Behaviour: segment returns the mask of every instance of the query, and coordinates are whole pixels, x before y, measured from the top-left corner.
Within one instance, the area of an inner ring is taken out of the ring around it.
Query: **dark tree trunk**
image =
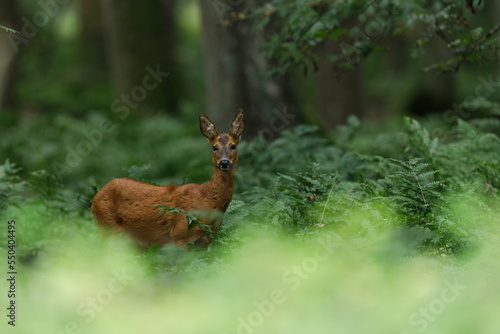
[[[106,58],[103,34],[104,30],[100,4],[100,0],[83,0],[81,4],[82,32],[81,30],[81,50],[80,50],[82,69],[82,78],[85,84],[92,84],[96,82],[96,80],[102,80],[103,76],[106,72]]]
[[[452,108],[454,103],[457,103],[455,84],[456,77],[455,73],[437,73],[433,71],[427,72],[422,71],[416,75],[415,81],[418,83],[405,111],[417,116],[422,116],[433,113],[439,113]],[[426,52],[423,56],[419,63],[420,68],[424,68],[432,64],[436,63],[453,56],[447,47],[445,41],[435,38],[429,42],[428,48],[433,52]]]
[[[361,70],[359,66],[351,69],[341,71],[335,68],[328,57],[333,54],[342,53],[339,49],[339,43],[331,42],[327,42],[319,48],[318,72],[315,74],[318,87],[318,92],[316,98],[315,108],[322,123],[329,128],[333,128],[339,125],[346,123],[347,119],[350,115],[363,116],[363,104],[364,98],[361,79]]]
[[[17,67],[18,61],[16,55],[16,47],[12,45],[12,40],[13,34],[0,29],[0,110],[14,108],[17,104],[16,98],[14,93],[15,83],[17,79]],[[17,1],[2,1],[0,4],[0,25],[15,29],[19,31],[22,23],[20,20],[21,16]]]
[[[251,33],[245,20],[231,20],[231,11],[240,12],[251,10],[259,4],[253,1],[248,2],[222,12],[214,6],[214,2],[200,0],[202,19],[203,56],[205,76],[206,102],[206,111],[213,121],[227,129],[237,109],[242,108],[245,112],[247,124],[246,131],[246,136],[253,136],[260,133],[267,139],[273,139],[279,131],[292,125],[297,113],[292,110],[292,105],[289,101],[291,96],[286,77],[265,77],[267,63],[260,55],[264,35]]]
[[[147,98],[138,102],[141,111],[165,109],[169,112],[176,112],[182,91],[182,86],[174,58],[177,37],[175,20],[172,12],[175,8],[175,1],[153,0],[142,2],[131,0],[100,0],[103,16],[108,64],[112,78],[114,95],[118,97],[131,92],[134,88],[144,85],[143,80],[148,74],[147,68],[169,73],[169,77],[163,77],[159,85],[155,88],[147,91]],[[156,43],[151,43],[152,39]]]

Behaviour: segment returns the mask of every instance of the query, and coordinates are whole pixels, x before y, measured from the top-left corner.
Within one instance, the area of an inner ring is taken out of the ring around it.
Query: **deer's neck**
[[[216,167],[215,167],[212,179],[208,183],[209,191],[212,202],[213,209],[217,209],[225,212],[232,198],[234,190],[234,184],[235,168],[232,168],[226,171],[223,171]]]

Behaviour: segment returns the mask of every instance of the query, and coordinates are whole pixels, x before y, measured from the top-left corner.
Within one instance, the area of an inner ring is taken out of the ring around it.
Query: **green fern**
[[[7,205],[18,203],[21,198],[19,195],[21,191],[25,186],[25,182],[20,178],[19,174],[22,169],[23,168],[17,167],[15,163],[10,163],[9,159],[6,159],[3,165],[0,165],[0,214],[9,206]]]
[[[165,215],[169,213],[182,214],[186,216],[188,229],[187,232],[189,233],[190,230],[195,227],[198,226],[203,229],[208,236],[213,240],[215,236],[215,232],[213,231],[211,226],[204,223],[202,221],[200,218],[189,212],[182,209],[177,208],[163,205],[156,204],[152,206],[159,207],[160,214]]]
[[[269,182],[267,187],[255,187],[244,193],[245,198],[251,198],[251,201],[247,202],[245,211],[249,213],[246,218],[252,220],[258,225],[268,224],[262,228],[273,228],[287,232],[293,235],[302,235],[316,225],[318,225],[318,217],[316,203],[322,202],[326,201],[334,186],[338,182],[339,178],[338,174],[333,174],[322,172],[319,164],[314,164],[305,172],[292,172],[288,174],[279,173]]]
[[[147,175],[148,171],[151,167],[151,165],[150,164],[146,164],[141,166],[133,165],[131,167],[127,168],[128,167],[124,167],[121,169],[127,173],[127,177],[144,182],[151,183],[150,180],[145,177]]]
[[[435,168],[435,160],[440,148],[440,143],[438,138],[432,138],[428,130],[420,124],[417,120],[407,117],[406,116],[405,122],[406,146],[405,151],[410,157],[418,157],[423,158],[426,162],[430,164]]]
[[[395,159],[390,159],[390,164],[393,170],[389,177],[392,182],[392,188],[390,192],[392,200],[398,203],[401,209],[401,213],[414,217],[422,217],[432,212],[433,208],[439,201],[442,197],[441,190],[443,182],[434,180],[435,170],[428,170],[429,164],[423,162],[423,159],[417,158],[406,161]]]
[[[53,214],[59,214],[72,212],[77,200],[75,195],[73,198],[73,194],[69,196],[61,184],[53,174],[48,172],[45,170],[39,170],[31,173],[28,183],[33,193],[38,196],[44,206]]]
[[[295,233],[302,228],[307,228],[316,222],[316,215],[313,209],[313,203],[320,201],[326,200],[328,194],[338,179],[338,174],[333,175],[320,172],[319,164],[314,163],[306,173],[294,173],[291,175],[278,174],[278,185],[277,189],[279,193],[278,197],[286,214],[283,227]]]
[[[471,239],[457,224],[446,209],[445,203],[446,199],[443,195],[446,188],[441,180],[436,180],[437,171],[429,169],[429,165],[419,158],[415,158],[406,161],[391,159],[392,172],[389,176],[391,185],[387,199],[397,210],[399,224],[408,227],[407,234],[412,235],[417,235],[421,246],[435,248],[447,253],[458,253],[471,244]]]
[[[484,191],[497,192],[500,187],[500,180],[498,173],[500,166],[500,140],[498,134],[492,133],[498,130],[498,121],[492,121],[488,118],[474,120],[470,122],[459,119],[454,127],[442,138],[432,138],[428,130],[415,120],[406,118],[406,154],[410,157],[421,157],[428,163],[433,170],[439,170],[443,182],[455,189],[467,189],[471,184]]]

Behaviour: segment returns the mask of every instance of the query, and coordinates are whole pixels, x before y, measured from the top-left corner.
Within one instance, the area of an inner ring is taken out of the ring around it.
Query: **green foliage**
[[[304,173],[299,172],[288,175],[278,173],[276,177],[268,188],[254,188],[249,191],[248,198],[254,198],[250,203],[250,209],[253,213],[251,218],[255,221],[271,221],[273,227],[294,234],[302,234],[316,223],[316,216],[314,208],[314,203],[318,200],[325,200],[333,187],[338,177],[337,175],[331,175],[320,172],[318,164],[313,164],[312,168]]]
[[[421,158],[416,158],[406,161],[392,159],[390,164],[392,168],[389,178],[391,182],[388,192],[387,200],[398,214],[396,218],[397,223],[410,228],[406,233],[414,233],[415,229],[421,233],[421,246],[429,245],[444,252],[455,253],[462,251],[464,247],[470,246],[464,236],[456,233],[447,223],[450,221],[442,208],[445,188],[443,182],[438,179],[437,171],[428,169],[429,164],[423,163]]]
[[[498,132],[491,132],[487,129],[497,122],[488,123],[486,118],[483,122],[479,119],[469,122],[458,119],[455,127],[442,138],[431,138],[428,130],[422,126],[416,120],[406,119],[406,137],[407,145],[405,150],[410,157],[421,157],[435,169],[439,171],[445,183],[453,189],[460,189],[466,187],[470,184],[474,184],[480,192],[496,192],[499,185],[498,167],[500,166],[500,141]],[[498,130],[493,126],[493,131]],[[491,125],[486,127],[485,123]]]
[[[24,187],[26,182],[22,180],[18,174],[23,168],[17,167],[15,163],[10,163],[9,159],[6,159],[3,165],[0,165],[0,214],[11,204],[19,203],[22,198],[20,194]]]
[[[28,182],[31,190],[41,201],[44,206],[48,209],[48,212],[65,213],[73,209],[73,205],[69,205],[70,202],[61,184],[57,180],[55,176],[45,170],[41,170],[30,173],[30,177]]]
[[[413,240],[410,244],[417,249],[449,254],[462,254],[476,245],[479,238],[475,233],[467,230],[467,223],[455,216],[449,209],[456,194],[469,193],[465,198],[486,194],[497,200],[500,156],[499,140],[496,134],[488,131],[492,126],[477,119],[471,122],[459,120],[453,125],[441,123],[431,132],[442,135],[436,138],[422,123],[406,117],[403,133],[387,133],[379,140],[363,141],[363,133],[372,136],[364,125],[354,120],[340,129],[333,141],[316,134],[313,128],[307,130],[300,128],[284,133],[282,137],[266,146],[259,139],[244,146],[241,164],[238,173],[241,178],[237,183],[242,191],[237,197],[241,201],[238,210],[245,212],[239,220],[243,222],[251,221],[259,226],[273,231],[281,230],[301,239],[306,235],[343,230],[358,212],[365,212],[370,217],[384,221],[383,225],[400,228],[401,238]],[[372,228],[369,223],[359,230],[360,237]],[[246,159],[250,160],[250,167],[245,165]],[[272,222],[264,226],[261,222]],[[474,124],[484,124],[481,128]]]
[[[137,305],[170,312],[170,320],[154,315],[153,323],[184,332],[196,332],[200,324],[189,322],[194,312],[206,318],[201,319],[208,332],[236,332],[241,323],[256,313],[276,291],[283,293],[283,303],[273,303],[275,312],[295,315],[297,302],[311,309],[315,321],[291,323],[302,332],[329,327],[339,332],[348,327],[355,333],[418,330],[411,321],[422,307],[433,304],[451,284],[461,287],[454,304],[427,326],[442,332],[461,332],[456,322],[465,318],[480,330],[484,319],[469,312],[478,290],[494,303],[498,296],[476,281],[489,277],[498,252],[500,225],[498,166],[500,152],[497,127],[480,119],[444,124],[435,120],[420,121],[406,119],[404,125],[384,128],[384,133],[375,135],[370,125],[353,119],[331,137],[322,136],[314,127],[299,127],[285,131],[273,142],[267,143],[260,138],[240,144],[235,196],[224,216],[224,221],[217,234],[199,219],[207,213],[181,210],[157,204],[159,214],[184,215],[189,228],[199,226],[215,239],[208,249],[194,247],[187,250],[172,244],[140,251],[122,237],[105,241],[99,240],[96,225],[86,207],[85,211],[74,210],[76,193],[94,183],[87,175],[72,174],[77,180],[64,186],[48,171],[22,170],[7,160],[0,168],[0,186],[10,194],[1,214],[3,221],[16,219],[19,275],[18,289],[34,291],[21,299],[25,317],[39,320],[30,331],[63,331],[68,320],[84,332],[102,333],[125,322],[123,333],[138,332],[127,320],[137,313]],[[156,161],[137,167],[131,158],[122,172],[132,177],[163,182],[154,175]],[[359,309],[367,306],[367,299],[370,304],[384,306],[370,326],[343,318],[359,319]],[[274,334],[281,324],[276,317],[263,317],[262,331]],[[82,310],[93,310],[89,300],[101,308],[93,322],[82,316]],[[47,312],[36,301],[50,299],[51,307]],[[385,316],[398,321],[381,326],[379,320]],[[336,309],[331,302],[332,296],[345,306]],[[180,165],[175,178],[180,179],[184,171]],[[329,323],[327,313],[340,315]],[[492,311],[480,303],[481,313]],[[185,159],[196,159],[194,149]],[[415,289],[393,289],[410,285]],[[203,163],[210,167],[208,154]],[[99,154],[86,159],[101,159]]]
[[[272,71],[284,74],[290,67],[297,65],[302,66],[307,74],[308,69],[317,69],[318,53],[318,46],[328,41],[333,41],[341,48],[331,52],[330,59],[337,68],[352,68],[358,65],[371,54],[383,51],[382,38],[397,38],[403,35],[412,39],[411,44],[415,45],[411,54],[418,56],[425,53],[433,39],[439,38],[448,50],[449,58],[427,66],[425,70],[456,71],[463,63],[493,61],[498,60],[497,50],[499,46],[498,34],[500,25],[490,27],[482,21],[467,20],[467,10],[465,2],[461,0],[434,2],[431,6],[428,2],[392,0],[388,1],[332,1],[274,0],[265,3],[254,12],[255,27],[259,30],[268,25],[273,32],[268,39],[264,55],[271,60]],[[474,13],[475,7],[468,6]]]
[[[391,164],[392,169],[388,177],[391,182],[391,187],[389,191],[392,202],[396,202],[401,214],[405,216],[408,226],[421,225],[432,228],[432,223],[426,222],[426,216],[432,213],[434,208],[439,204],[439,201],[442,197],[442,182],[434,180],[436,171],[428,169],[429,164],[423,163],[421,158],[416,158],[407,161],[403,161],[395,159],[391,159]]]
[[[92,112],[82,119],[61,115],[56,117],[38,116],[2,129],[5,138],[0,144],[0,149],[4,155],[17,162],[23,169],[20,176],[26,179],[31,171],[44,170],[51,174],[55,174],[57,181],[72,189],[88,189],[90,185],[100,188],[111,179],[121,177],[135,177],[146,181],[153,180],[158,183],[183,183],[183,178],[187,178],[190,182],[199,182],[208,179],[212,170],[206,162],[210,153],[209,147],[199,133],[199,129],[190,116],[190,122],[184,122],[182,118],[167,117],[158,115],[140,122],[129,120],[122,121],[115,115],[106,115],[96,112]],[[100,125],[107,120],[110,126],[106,132],[102,131]],[[94,135],[93,142],[88,138]],[[187,159],[178,159],[184,155]],[[130,166],[140,166],[124,169]]]
[[[349,166],[357,163],[357,158],[349,154],[345,154],[328,139],[318,134],[318,127],[302,125],[289,130],[283,131],[277,139],[268,143],[261,136],[250,142],[242,142],[238,148],[239,160],[239,167],[236,176],[236,185],[241,193],[256,187],[266,188],[269,183],[278,173],[285,174],[296,172],[306,171],[316,162],[318,171],[335,174],[336,170],[341,170],[340,175],[347,177],[352,175]]]
[[[134,165],[128,168],[124,167],[123,166],[122,170],[127,173],[127,177],[136,180],[144,182],[151,182],[146,176],[148,172],[148,171],[151,167],[151,164],[147,164],[140,166]]]
[[[405,249],[407,254],[427,253],[444,255],[468,254],[484,240],[494,239],[493,234],[472,224],[476,219],[456,204],[470,205],[481,219],[489,219],[498,200],[500,155],[499,127],[495,121],[495,108],[490,114],[469,121],[457,120],[452,124],[433,119],[422,121],[406,118],[403,124],[393,122],[380,133],[354,117],[329,138],[320,134],[317,127],[301,126],[283,131],[275,141],[267,142],[259,137],[252,141],[243,141],[238,148],[239,158],[234,197],[217,234],[200,220],[207,212],[188,212],[159,204],[159,214],[180,214],[185,216],[189,229],[198,225],[215,240],[207,251],[200,251],[198,255],[188,254],[174,246],[149,251],[142,257],[153,273],[166,272],[174,276],[187,270],[193,273],[218,270],[224,263],[220,256],[229,257],[254,237],[246,231],[252,228],[301,243],[321,235],[339,235],[361,244],[368,242],[371,235],[382,229],[394,233],[389,242]],[[27,157],[23,169],[7,161],[0,168],[3,208],[9,210],[14,202],[21,208],[35,207],[53,220],[37,242],[34,236],[27,236],[26,256],[51,247],[52,242],[74,228],[72,221],[78,221],[78,230],[85,231],[90,239],[97,238],[97,232],[88,207],[97,189],[91,186],[104,184],[100,175],[123,176],[160,184],[196,182],[192,175],[199,175],[200,182],[209,179],[211,168],[209,152],[202,141],[186,138],[164,147],[167,152],[175,145],[178,151],[165,157],[159,153],[157,160],[137,159],[142,154],[139,147],[152,147],[170,139],[152,131],[159,126],[168,126],[169,121],[156,119],[155,123],[141,124],[152,134],[150,138],[134,136],[134,132],[126,125],[114,124],[121,127],[103,137],[106,145],[96,147],[70,175],[74,180],[63,185],[48,169],[34,170],[29,155],[32,151],[37,160],[44,156],[44,161],[53,161],[50,136],[46,146],[34,152],[33,141],[22,141],[22,136],[6,138],[17,143],[16,156]],[[91,128],[95,121],[75,125],[73,130],[64,129],[70,123],[59,120],[65,126],[56,130],[64,137],[82,140],[79,131]],[[176,163],[181,152],[184,158],[182,164],[170,166],[174,172],[169,179],[158,179],[162,167],[171,161]],[[131,167],[109,171],[111,151],[115,159]],[[121,157],[122,144],[138,155],[126,160]],[[185,161],[191,161],[186,181]],[[175,122],[169,135],[177,135]],[[31,130],[34,125],[29,125],[25,130]],[[198,136],[196,128],[191,135]]]
[[[454,214],[452,199],[461,194],[467,198],[486,196],[485,209],[489,201],[498,201],[500,153],[499,127],[492,120],[496,115],[493,107],[492,115],[468,121],[458,120],[453,124],[430,120],[426,121],[427,125],[410,118],[405,118],[402,131],[398,122],[378,133],[355,118],[351,118],[348,124],[339,128],[334,137],[320,135],[316,126],[301,126],[283,131],[277,139],[269,143],[259,137],[252,141],[243,141],[239,147],[239,161],[234,198],[225,216],[219,232],[215,233],[198,219],[206,214],[202,212],[186,212],[172,207],[158,206],[164,213],[185,214],[188,227],[199,226],[216,239],[210,248],[228,252],[242,244],[245,237],[243,231],[246,226],[256,226],[273,234],[285,232],[291,239],[302,239],[325,233],[337,233],[346,229],[356,230],[359,238],[363,239],[376,225],[369,221],[353,229],[348,225],[361,212],[390,228],[400,229],[402,239],[410,238],[415,249],[446,253],[461,253],[477,244],[479,237],[476,232],[468,230],[467,222]],[[163,150],[170,152],[175,145],[175,154],[161,155],[154,161],[137,159],[142,154],[139,148],[170,141],[153,131],[159,126],[168,126],[166,120],[156,120],[155,124],[147,122],[141,125],[152,134],[150,138],[134,136],[134,132],[126,125],[115,124],[119,128],[103,137],[106,145],[96,147],[70,175],[72,180],[64,185],[47,169],[32,170],[40,165],[30,163],[29,153],[53,162],[51,143],[35,152],[32,142],[22,141],[22,136],[6,138],[17,143],[16,156],[26,157],[24,171],[7,161],[1,168],[2,202],[4,209],[12,203],[32,202],[41,204],[52,216],[65,217],[80,216],[92,220],[89,209],[97,185],[101,186],[113,177],[122,176],[160,184],[206,181],[210,176],[209,152],[202,142],[187,138],[174,142]],[[58,128],[59,134],[82,141],[79,131],[91,128],[97,119],[88,123],[73,125],[74,130]],[[183,164],[165,168],[176,172],[168,179],[158,179],[162,167],[171,162],[178,163],[178,155],[183,154]],[[131,159],[123,159],[118,151],[123,150],[122,144],[138,154]],[[112,156],[129,168],[108,170],[112,165],[107,159]],[[191,161],[186,178],[184,161]],[[175,122],[170,135],[177,135]],[[59,124],[70,125],[65,121],[59,120]],[[28,125],[26,130],[31,130],[34,125]],[[148,164],[135,164],[144,161]]]
[[[216,233],[212,229],[210,225],[203,223],[201,219],[192,213],[178,208],[162,205],[156,204],[152,205],[159,208],[161,215],[165,215],[169,213],[182,214],[186,217],[188,230],[186,231],[189,232],[193,227],[197,226],[201,227],[204,231],[210,238],[214,239]],[[204,216],[205,216],[209,213],[205,213]],[[197,214],[201,214],[198,211]]]

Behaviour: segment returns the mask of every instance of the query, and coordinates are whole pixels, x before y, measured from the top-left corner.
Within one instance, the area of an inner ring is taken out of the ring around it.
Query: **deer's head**
[[[245,128],[245,121],[243,111],[240,109],[234,119],[228,133],[219,134],[215,126],[206,115],[202,113],[199,119],[201,132],[208,140],[213,149],[213,154],[212,161],[214,166],[224,171],[229,170],[236,166],[238,159],[236,149],[242,134]]]

